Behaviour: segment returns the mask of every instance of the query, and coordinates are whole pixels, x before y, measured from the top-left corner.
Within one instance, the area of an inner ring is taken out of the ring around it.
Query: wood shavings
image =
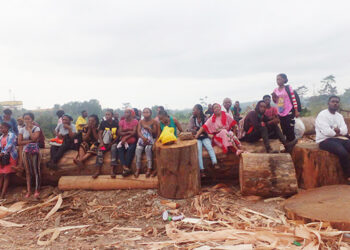
[[[0,219],[0,226],[5,227],[23,227],[26,225],[22,224],[19,224],[11,222],[10,222],[3,220]]]
[[[52,215],[58,211],[61,206],[63,202],[62,196],[63,195],[59,194],[57,199],[57,203],[56,204],[49,213],[48,213],[44,219],[45,220],[46,220],[52,216]]]
[[[69,230],[87,228],[85,227],[89,227],[89,225],[79,225],[81,226],[76,226],[60,227],[56,228],[48,229],[39,234],[38,237],[37,244],[40,246],[48,246],[58,238],[61,232]],[[42,241],[41,239],[45,236],[51,234],[52,232],[52,235],[50,239],[46,241]]]

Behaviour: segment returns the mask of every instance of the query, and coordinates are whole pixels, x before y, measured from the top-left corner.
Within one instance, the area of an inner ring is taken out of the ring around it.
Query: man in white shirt
[[[228,115],[233,118],[233,113],[231,109],[232,105],[232,100],[229,98],[225,98],[223,102],[222,111],[223,111]]]
[[[316,119],[316,141],[319,145],[320,149],[325,150],[334,154],[338,156],[345,175],[350,179],[350,141],[348,137],[348,129],[343,117],[340,113],[337,112],[339,109],[340,98],[336,96],[330,96],[328,103],[328,109],[321,111],[318,115]]]

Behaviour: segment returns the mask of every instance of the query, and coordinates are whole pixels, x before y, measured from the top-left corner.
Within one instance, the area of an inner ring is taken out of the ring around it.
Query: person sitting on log
[[[157,113],[155,118],[155,122],[156,121],[160,123],[159,114],[160,111],[165,111],[165,108],[162,106],[158,106],[157,109]]]
[[[104,162],[104,157],[105,153],[111,150],[111,177],[115,179],[117,167],[117,152],[111,149],[113,144],[114,145],[116,141],[117,143],[118,137],[119,123],[113,119],[113,109],[108,109],[105,113],[104,119],[101,123],[98,130],[99,145],[97,153],[96,162],[96,171],[91,178],[97,178],[101,174],[101,170]]]
[[[88,120],[88,124],[83,127],[82,130],[82,141],[79,147],[78,153],[76,158],[72,161],[77,165],[78,165],[80,169],[84,167],[84,165],[85,161],[89,159],[92,155],[96,155],[97,153],[99,143],[98,141],[99,137],[98,136],[99,118],[94,114],[89,116]]]
[[[272,96],[273,101],[277,104],[278,112],[280,123],[283,133],[286,137],[289,142],[296,144],[297,140],[295,136],[294,128],[295,124],[295,117],[299,117],[298,106],[295,95],[290,85],[284,86],[288,81],[287,75],[282,73],[277,76],[277,81],[278,87],[273,91]]]
[[[153,145],[156,140],[159,136],[160,132],[159,123],[152,119],[152,110],[149,108],[145,108],[143,111],[143,118],[138,124],[137,132],[139,138],[137,143],[136,152],[136,170],[135,175],[136,179],[139,176],[141,168],[141,164],[142,154],[143,150],[145,150],[147,161],[147,167],[146,178],[150,177],[152,169],[153,154],[152,151]]]
[[[0,131],[2,134],[0,138],[0,181],[1,199],[5,198],[5,197],[10,180],[10,174],[15,172],[14,169],[17,164],[18,154],[16,148],[16,137],[15,133],[11,131],[11,124],[5,122],[1,123]]]
[[[208,119],[204,125],[199,129],[195,137],[198,139],[200,135],[204,132],[214,135],[212,140],[214,144],[222,148],[223,152],[227,153],[230,151],[235,153],[238,155],[243,152],[241,144],[239,140],[236,136],[234,131],[235,131],[237,126],[237,122],[230,116],[225,112],[221,110],[221,105],[216,102],[213,106],[214,113],[212,117]]]
[[[63,115],[65,114],[64,110],[58,110],[56,113],[56,114],[58,118],[57,122],[57,126],[61,124],[62,124],[63,119]]]
[[[0,116],[0,123],[5,122],[7,122],[11,127],[10,126],[10,131],[14,133],[17,137],[18,135],[18,127],[16,119],[12,118],[12,111],[9,109],[5,109],[3,112],[4,115],[2,116]]]
[[[328,109],[321,111],[317,116],[315,125],[316,131],[316,141],[319,145],[320,149],[325,150],[338,156],[344,173],[350,182],[350,141],[348,137],[348,129],[343,116],[337,112],[339,110],[340,98],[337,96],[331,96],[328,101]]]
[[[244,120],[244,126],[243,126],[245,133],[244,137],[240,140],[252,143],[259,141],[262,137],[265,147],[267,153],[278,153],[273,151],[270,145],[269,139],[274,136],[277,135],[278,138],[283,144],[286,148],[287,151],[290,151],[290,148],[286,141],[285,137],[282,133],[280,129],[274,120],[270,120],[265,114],[266,107],[266,103],[262,100],[257,103],[255,110],[248,113]]]
[[[213,113],[213,109],[212,104],[208,104],[208,108],[206,112],[205,113],[205,114],[207,117],[208,118],[212,116],[214,112]]]
[[[226,115],[230,116],[232,118],[234,117],[233,112],[231,109],[232,105],[232,100],[230,98],[226,98],[223,100],[223,104],[222,111],[223,111],[227,114]]]
[[[26,198],[29,198],[31,194],[31,186],[33,182],[35,185],[34,197],[38,199],[41,185],[41,171],[40,167],[41,157],[39,146],[40,131],[41,131],[40,127],[35,125],[37,124],[34,121],[34,113],[25,113],[23,116],[25,126],[19,130],[18,144],[21,150],[24,168],[25,168],[26,176],[27,191]]]
[[[72,124],[73,118],[70,116],[66,114],[65,113],[62,117],[62,123],[57,126],[55,130],[56,131],[56,135],[58,139],[63,140],[63,142],[60,146],[52,145],[50,149],[50,156],[51,156],[50,160],[47,164],[47,167],[53,169],[53,170],[57,170],[57,164],[59,161],[68,150],[75,149],[75,144],[74,140],[76,133],[76,129],[74,124]]]
[[[241,119],[242,119],[241,114],[242,109],[241,109],[239,101],[236,101],[234,106],[232,107],[233,117],[236,121],[238,124]]]
[[[177,138],[177,131],[178,129],[180,133],[183,132],[182,126],[181,125],[179,121],[171,116],[169,116],[167,112],[164,110],[160,110],[162,111],[159,111],[158,115],[160,122],[160,128],[162,132],[165,126],[166,126],[174,128],[174,134]]]
[[[137,139],[137,131],[138,121],[134,118],[135,114],[133,109],[126,109],[124,115],[125,119],[120,121],[119,126],[120,128],[119,133],[120,137],[120,141],[116,144],[114,144],[112,148],[112,152],[117,150],[120,161],[123,168],[123,172],[122,173],[123,177],[129,176],[132,172],[130,167],[135,154]]]
[[[214,168],[218,168],[216,155],[211,143],[211,140],[206,132],[204,131],[203,133],[199,135],[197,139],[198,155],[199,166],[202,179],[206,176],[203,161],[202,150],[203,152],[203,146],[206,148],[209,154],[212,164]],[[198,134],[197,133],[207,120],[208,119],[203,112],[203,108],[200,104],[196,104],[193,109],[193,114],[190,119],[189,124],[189,128],[190,132],[194,135]]]
[[[86,110],[84,110],[81,112],[81,116],[78,117],[75,125],[76,127],[77,133],[82,132],[83,128],[87,125],[87,120],[88,114]]]

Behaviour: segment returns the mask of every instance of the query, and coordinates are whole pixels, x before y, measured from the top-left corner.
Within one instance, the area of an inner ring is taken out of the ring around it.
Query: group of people
[[[55,131],[56,137],[51,140],[50,157],[46,167],[56,170],[59,161],[67,151],[72,149],[78,151],[74,162],[79,168],[83,168],[87,160],[92,156],[96,157],[96,170],[92,177],[97,179],[100,174],[106,152],[111,151],[110,165],[111,169],[111,177],[115,179],[117,172],[118,158],[123,169],[122,173],[124,177],[133,174],[138,178],[142,167],[141,160],[144,150],[147,158],[147,166],[146,177],[154,176],[153,165],[153,150],[155,142],[165,127],[173,127],[175,136],[184,131],[179,121],[167,113],[163,106],[159,106],[154,119],[150,108],[144,108],[142,112],[136,109],[126,109],[123,117],[119,118],[119,114],[110,109],[106,111],[101,121],[97,115],[90,115],[84,110],[74,124],[73,118],[62,110],[57,111],[58,121]],[[299,116],[300,103],[291,86],[287,85],[288,79],[285,74],[278,74],[277,79],[277,88],[269,95],[265,95],[262,100],[257,102],[255,109],[249,112],[244,118],[241,114],[241,110],[238,100],[233,106],[230,98],[224,98],[222,105],[218,103],[210,105],[205,113],[200,103],[194,106],[188,129],[197,140],[199,167],[202,177],[205,176],[202,151],[204,146],[208,152],[214,169],[219,168],[213,145],[220,147],[224,153],[230,152],[240,155],[244,150],[240,141],[254,143],[262,138],[267,153],[277,153],[270,147],[270,139],[279,139],[284,146],[286,152],[290,152],[297,142],[294,131],[295,118]],[[41,181],[40,167],[40,148],[45,147],[45,138],[40,127],[32,113],[26,113],[16,121],[12,116],[11,110],[6,109],[0,119],[1,126],[0,149],[0,182],[1,198],[5,195],[9,182],[9,174],[14,173],[19,159],[26,172],[27,188],[27,197],[31,196],[32,186],[34,186],[34,196],[39,197]],[[329,99],[328,108],[319,114],[316,121],[316,142],[320,144],[320,148],[331,152],[339,156],[344,171],[350,178],[350,141],[347,136],[348,132],[343,117],[338,113],[340,98],[334,96]],[[136,171],[132,174],[131,163],[136,155]],[[272,107],[271,100],[277,105]]]

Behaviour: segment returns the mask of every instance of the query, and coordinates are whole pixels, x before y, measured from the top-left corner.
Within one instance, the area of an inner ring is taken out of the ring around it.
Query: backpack
[[[39,125],[38,123],[34,122],[34,125],[40,128],[40,132],[38,140],[39,148],[45,148],[45,137],[43,131]]]
[[[300,113],[302,109],[301,108],[301,103],[300,98],[297,92],[295,91],[293,91],[294,93],[298,108],[297,106],[298,113],[299,111]],[[286,84],[285,89],[289,97],[291,102],[292,102],[293,107],[294,107],[292,99],[292,96],[290,91],[290,87],[291,86],[287,85]],[[294,114],[294,108],[292,109],[293,111]]]

